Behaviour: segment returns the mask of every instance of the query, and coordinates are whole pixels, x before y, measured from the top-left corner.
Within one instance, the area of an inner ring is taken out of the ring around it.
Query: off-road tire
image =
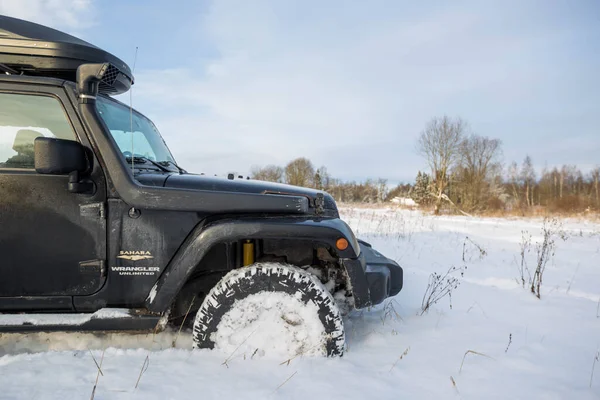
[[[324,344],[324,351],[327,356],[339,356],[343,354],[345,340],[342,316],[333,298],[317,277],[302,269],[291,265],[272,263],[258,263],[253,265],[234,270],[227,274],[210,292],[206,297],[196,315],[193,328],[193,339],[195,347],[212,349],[215,345],[211,337],[215,334],[222,317],[231,309],[236,300],[241,300],[251,295],[263,292],[280,292],[292,295],[300,295],[299,300],[305,304],[312,302],[317,306],[319,319],[323,325],[325,333]]]

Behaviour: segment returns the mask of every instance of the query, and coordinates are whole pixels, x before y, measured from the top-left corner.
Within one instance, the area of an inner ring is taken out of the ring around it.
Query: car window
[[[157,129],[151,121],[140,113],[132,111],[131,109],[111,99],[99,96],[96,103],[97,110],[110,131],[119,148],[125,157],[138,156],[145,157],[154,161],[167,161],[174,162],[173,157]]]
[[[34,139],[41,136],[72,140],[76,140],[76,136],[62,106],[58,100],[51,97],[32,95],[0,93],[0,168],[11,168],[34,169]]]
[[[137,131],[133,132],[133,138],[132,133],[123,131],[111,130],[111,133],[118,146],[125,154],[134,148],[136,150],[132,153],[135,156],[142,156],[158,162],[157,157],[152,147],[143,132]]]

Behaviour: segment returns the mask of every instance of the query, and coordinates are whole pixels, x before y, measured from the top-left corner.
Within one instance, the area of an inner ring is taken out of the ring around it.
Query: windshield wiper
[[[164,172],[172,172],[171,170],[160,164],[159,163],[145,157],[141,156],[133,156],[135,157],[128,156],[130,157],[126,157],[127,164],[128,163],[141,163],[143,164],[148,162],[152,164]]]
[[[159,161],[158,163],[164,166],[172,165],[173,166],[178,170],[180,174],[186,174],[187,172],[186,170],[182,168],[174,162],[172,161],[167,160],[165,161]]]

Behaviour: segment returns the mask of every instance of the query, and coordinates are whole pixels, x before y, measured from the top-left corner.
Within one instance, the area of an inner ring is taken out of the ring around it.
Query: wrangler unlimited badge
[[[156,274],[160,269],[159,267],[137,266],[114,266],[110,269],[120,275],[142,275],[151,276]],[[152,259],[153,257],[149,251],[125,251],[121,250],[117,258],[128,260],[133,262],[143,260]]]
[[[156,274],[160,269],[159,267],[132,267],[114,266],[110,269],[120,275],[142,275],[151,276]]]

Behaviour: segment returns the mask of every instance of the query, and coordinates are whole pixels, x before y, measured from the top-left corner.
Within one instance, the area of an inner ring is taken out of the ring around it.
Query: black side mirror
[[[43,137],[39,137],[34,140],[35,167],[36,173],[45,174],[66,175],[75,171],[80,172],[87,170],[87,161],[84,147],[79,143],[75,141]]]
[[[43,137],[37,137],[34,142],[34,159],[36,172],[42,174],[69,175],[69,191],[77,193],[88,192],[93,191],[93,182],[80,182],[80,174],[88,170],[88,165],[85,147],[79,143],[75,141]]]

